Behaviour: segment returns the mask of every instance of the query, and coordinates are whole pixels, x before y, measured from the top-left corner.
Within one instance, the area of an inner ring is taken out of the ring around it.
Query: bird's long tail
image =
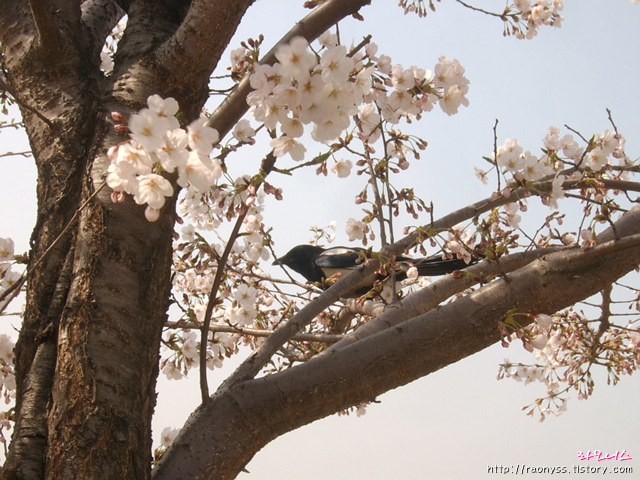
[[[415,267],[417,268],[420,276],[433,276],[444,275],[470,266],[464,260],[455,258],[453,259],[442,259],[441,255],[436,255],[413,262]]]

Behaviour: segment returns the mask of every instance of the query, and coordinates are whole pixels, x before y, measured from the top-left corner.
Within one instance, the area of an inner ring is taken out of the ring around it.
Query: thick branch
[[[239,334],[251,337],[269,337],[274,331],[267,329],[260,329],[247,327],[216,324],[209,325],[209,331],[215,333],[226,333]],[[292,340],[303,342],[314,342],[331,344],[337,342],[344,337],[343,335],[333,334],[311,333],[300,333],[294,336]],[[202,328],[200,324],[189,322],[166,322],[164,327],[179,329],[189,329],[198,330]]]
[[[194,77],[199,78],[203,76],[207,79],[215,68],[222,54],[234,33],[244,14],[254,0],[237,0],[230,2],[226,0],[193,0],[184,19],[174,34],[158,51],[158,58],[165,67],[179,73],[187,79]]]
[[[372,259],[366,264],[341,278],[321,295],[303,307],[300,311],[285,324],[279,328],[249,357],[242,364],[224,383],[228,385],[254,377],[278,350],[283,345],[308,324],[325,309],[337,301],[344,294],[368,277],[373,277],[380,264],[378,260]],[[445,216],[429,225],[425,226],[423,230],[436,233],[497,207],[517,200],[525,195],[525,191],[517,190],[509,198],[501,197],[497,199],[485,199]],[[418,240],[420,234],[414,233],[397,242],[386,247],[382,251],[395,255],[399,254],[408,248]]]
[[[321,354],[324,355],[335,349],[342,348],[363,338],[381,331],[398,325],[407,320],[436,308],[439,304],[456,294],[479,283],[483,280],[509,273],[521,268],[544,255],[566,249],[569,247],[554,247],[550,248],[541,248],[530,251],[516,253],[502,257],[497,261],[484,261],[466,268],[463,275],[459,277],[450,274],[410,295],[398,302],[391,304],[380,315],[368,322]]]
[[[38,47],[44,57],[53,58],[68,57],[72,41],[76,38],[80,23],[80,2],[74,2],[50,0],[30,0],[29,4],[38,33]],[[50,67],[57,68],[56,62],[50,62]],[[68,35],[72,32],[76,33],[76,35]]]
[[[635,233],[587,250],[574,249],[552,253],[456,301],[325,355],[319,355],[305,363],[282,372],[233,385],[221,390],[193,414],[155,472],[154,479],[233,478],[260,448],[281,434],[363,401],[371,400],[385,392],[433,372],[496,343],[501,338],[497,323],[514,307],[523,313],[551,313],[569,306],[600,291],[637,266],[640,261],[640,224],[635,222]]]

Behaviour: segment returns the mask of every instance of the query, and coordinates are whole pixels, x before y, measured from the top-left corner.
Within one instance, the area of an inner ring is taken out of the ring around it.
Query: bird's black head
[[[325,250],[321,247],[310,245],[298,245],[292,249],[283,256],[277,259],[272,263],[275,265],[281,264],[290,268],[300,274],[306,279],[311,282],[316,282],[321,281],[323,277],[322,270],[315,264],[315,259]]]

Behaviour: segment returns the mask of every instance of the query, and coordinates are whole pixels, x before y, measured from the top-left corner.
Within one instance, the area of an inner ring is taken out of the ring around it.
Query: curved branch
[[[226,333],[237,334],[254,337],[269,337],[274,331],[267,329],[259,329],[255,328],[229,325],[211,324],[208,331],[215,333]],[[332,344],[337,342],[345,336],[337,334],[309,333],[299,333],[292,338],[292,340],[303,342],[314,342]],[[192,322],[166,322],[164,327],[179,329],[187,329],[200,330],[202,325]]]
[[[400,324],[416,316],[430,311],[447,299],[485,280],[499,275],[501,276],[521,268],[542,256],[571,248],[572,247],[552,247],[548,248],[540,248],[524,252],[519,252],[502,257],[497,261],[486,260],[466,268],[462,276],[447,275],[441,279],[417,291],[398,302],[391,304],[379,315],[319,355],[324,355],[336,349],[343,348],[368,336]]]
[[[247,380],[255,376],[278,350],[282,346],[307,325],[325,309],[340,299],[342,295],[351,290],[366,278],[373,277],[381,262],[375,259],[370,259],[367,263],[341,278],[321,295],[317,297],[306,305],[286,323],[280,327],[269,337],[263,342],[259,349],[252,353],[223,384],[228,385]],[[422,232],[414,232],[399,241],[384,248],[381,253],[385,255],[398,255],[419,241],[424,241],[431,233],[425,237],[424,231],[436,233],[454,226],[464,221],[505,204],[513,202],[525,197],[529,191],[525,189],[519,189],[512,193],[510,197],[487,198],[451,213],[424,227]]]
[[[160,62],[170,70],[178,72],[186,78],[208,78],[214,69],[246,11],[255,0],[193,0],[182,22],[173,35],[159,48],[157,55]]]
[[[154,480],[177,478],[233,478],[262,446],[283,433],[364,401],[371,400],[380,394],[424,376],[490,346],[501,339],[497,322],[515,306],[522,312],[551,313],[571,305],[598,292],[637,266],[640,261],[640,224],[636,220],[633,234],[586,250],[574,249],[552,253],[458,300],[379,333],[325,355],[317,356],[305,363],[274,374],[223,388],[192,415],[154,473]],[[273,414],[285,411],[286,415]]]

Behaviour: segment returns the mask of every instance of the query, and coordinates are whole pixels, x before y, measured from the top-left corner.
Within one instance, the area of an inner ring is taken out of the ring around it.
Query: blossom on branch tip
[[[350,175],[353,164],[350,160],[346,159],[342,159],[334,164],[331,169],[339,178],[345,178]]]
[[[306,150],[303,144],[293,138],[282,136],[281,137],[271,140],[270,144],[273,149],[274,156],[279,157],[283,156],[288,153],[294,161],[303,161]]]
[[[252,138],[256,135],[256,131],[251,126],[249,121],[245,119],[241,119],[235,126],[233,130],[232,134],[239,142],[246,143],[253,143],[254,139]]]
[[[365,238],[365,234],[367,228],[365,224],[352,218],[348,218],[345,230],[349,241],[361,240]]]

